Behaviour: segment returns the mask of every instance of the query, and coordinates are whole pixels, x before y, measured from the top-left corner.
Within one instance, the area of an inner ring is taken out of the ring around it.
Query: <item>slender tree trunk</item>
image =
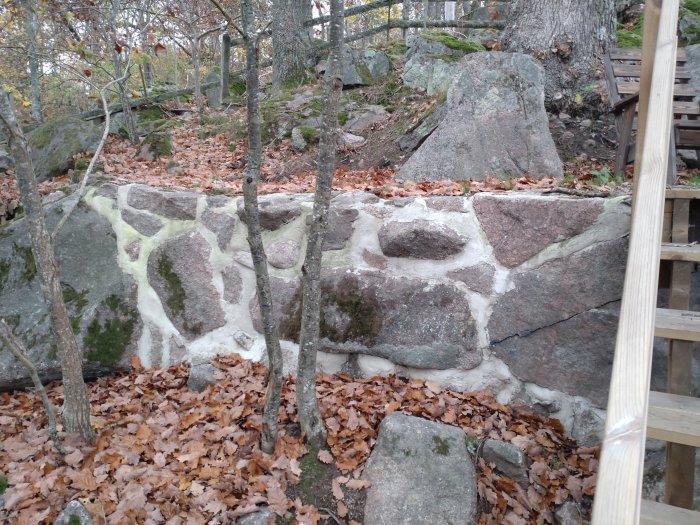
[[[36,0],[27,0],[25,5],[26,9],[26,30],[28,42],[28,63],[30,76],[31,98],[31,117],[33,122],[40,123],[43,121],[42,110],[40,76],[40,65],[39,58],[36,47],[38,30],[36,12],[37,7]]]
[[[197,110],[200,115],[203,113],[204,106],[202,94],[201,90],[200,69],[199,44],[199,39],[193,35],[191,41],[191,55],[194,72],[194,94]]]
[[[411,21],[413,14],[413,0],[404,0],[402,10],[402,19],[406,21]],[[414,30],[407,28],[402,28],[402,35],[404,40],[408,34],[413,34]]]
[[[138,135],[133,115],[130,108],[127,89],[128,75],[122,74],[122,58],[121,51],[125,51],[119,45],[119,37],[117,27],[117,20],[121,7],[120,0],[112,0],[111,6],[110,27],[113,39],[112,53],[114,72],[114,78],[120,78],[124,76],[124,80],[118,81],[118,87],[124,115],[124,119],[129,139],[132,144],[138,143]]]
[[[528,53],[539,59],[545,69],[545,103],[549,110],[566,109],[575,103],[576,96],[584,86],[589,85],[595,78],[595,72],[605,52],[614,41],[616,18],[615,0],[514,0],[509,23],[503,33],[502,41],[506,50]]]
[[[222,102],[229,97],[230,69],[231,38],[229,33],[225,33],[222,35],[221,58],[221,98]]]
[[[246,43],[246,81],[248,124],[248,154],[247,171],[244,182],[244,200],[249,241],[256,277],[256,287],[263,325],[269,365],[267,392],[263,416],[261,449],[267,453],[273,452],[276,445],[278,417],[281,393],[282,367],[282,356],[277,328],[274,318],[272,300],[266,255],[262,239],[257,193],[262,153],[261,126],[259,107],[258,37],[255,33],[255,19],[251,0],[242,0],[241,4],[243,24]]]
[[[316,397],[316,357],[319,345],[320,325],[322,247],[327,228],[336,150],[336,137],[339,102],[342,89],[343,0],[331,0],[330,45],[330,55],[325,77],[325,90],[326,102],[324,108],[320,136],[318,174],[315,194],[312,220],[302,272],[303,293],[302,298],[302,324],[301,328],[297,383],[297,403],[301,428],[308,441],[321,446],[325,432]]]
[[[292,87],[299,85],[305,80],[307,63],[311,50],[310,34],[308,29],[304,27],[305,18],[309,12],[306,4],[310,4],[310,0],[272,0],[272,33],[273,55],[273,93],[278,94],[283,87],[288,86]]]
[[[62,416],[64,430],[71,432],[79,432],[86,442],[90,442],[95,438],[90,423],[90,408],[87,390],[82,376],[82,355],[72,331],[60,284],[59,271],[50,236],[46,228],[32,163],[26,140],[17,123],[9,94],[3,93],[0,97],[0,122],[8,138],[10,150],[14,160],[17,182],[25,209],[34,254],[40,274],[42,287],[46,301],[50,304],[52,329],[57,344],[61,363],[65,401]]]
[[[456,1],[448,1],[444,3],[444,20],[456,20]]]

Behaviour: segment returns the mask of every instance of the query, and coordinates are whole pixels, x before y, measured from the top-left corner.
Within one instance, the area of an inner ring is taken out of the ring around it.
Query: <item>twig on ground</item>
[[[590,190],[582,189],[575,189],[569,188],[557,187],[543,191],[544,194],[557,193],[576,196],[593,198],[594,197],[602,197],[602,198],[610,196],[610,191],[600,191],[598,192]]]

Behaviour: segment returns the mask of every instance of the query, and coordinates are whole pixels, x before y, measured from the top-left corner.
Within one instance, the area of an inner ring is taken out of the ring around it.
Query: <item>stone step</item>
[[[650,391],[647,427],[647,437],[696,447],[700,447],[700,398],[689,397],[662,392]]]
[[[654,336],[672,339],[700,342],[700,312],[694,312],[682,310],[678,310],[657,308],[656,313],[655,329]]]
[[[662,260],[681,261],[696,262],[700,262],[700,245],[696,244],[664,243],[662,242],[660,254]]]
[[[697,525],[700,521],[700,513],[694,511],[657,502],[648,500],[641,500],[640,525]]]

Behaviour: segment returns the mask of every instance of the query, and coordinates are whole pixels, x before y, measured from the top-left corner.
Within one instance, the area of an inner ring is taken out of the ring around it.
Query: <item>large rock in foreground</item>
[[[524,54],[495,52],[473,53],[462,60],[461,70],[449,88],[447,102],[447,115],[435,130],[407,161],[397,175],[408,180],[476,179],[481,180],[489,176],[504,180],[525,175],[562,177],[562,166],[549,130],[544,104],[544,70],[534,59]]]
[[[365,468],[364,478],[372,483],[367,492],[364,519],[365,525],[431,525],[438,524],[469,525],[474,524],[476,511],[476,476],[474,467],[466,447],[464,432],[460,429],[395,412],[387,416],[381,423],[377,442]]]

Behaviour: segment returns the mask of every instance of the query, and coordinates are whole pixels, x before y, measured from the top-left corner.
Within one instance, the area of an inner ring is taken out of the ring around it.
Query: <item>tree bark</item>
[[[272,34],[273,56],[273,81],[272,88],[273,94],[278,94],[282,88],[287,86],[292,87],[300,85],[307,78],[307,63],[311,50],[310,32],[304,27],[305,17],[309,13],[306,4],[310,4],[310,0],[273,0],[272,5]]]
[[[231,38],[229,33],[224,33],[222,36],[221,59],[221,98],[222,102],[229,97],[230,71]]]
[[[259,179],[262,153],[261,124],[259,105],[258,36],[255,32],[255,19],[251,0],[242,0],[241,4],[244,36],[246,43],[246,81],[248,124],[248,154],[247,171],[244,181],[244,201],[248,231],[248,241],[251,251],[256,278],[256,288],[263,324],[269,367],[267,391],[262,424],[261,449],[268,454],[274,451],[278,433],[277,428],[281,392],[282,370],[282,357],[278,333],[273,313],[272,297],[265,250],[262,240],[260,218],[257,197],[257,188]]]
[[[343,4],[343,0],[331,0],[330,47],[330,55],[325,77],[325,92],[326,102],[324,107],[320,135],[318,174],[315,193],[312,220],[307,243],[305,259],[302,269],[302,319],[298,365],[297,386],[297,403],[301,429],[308,442],[320,446],[325,438],[325,432],[316,397],[316,358],[319,344],[320,328],[322,245],[326,235],[336,151],[336,136],[340,95],[342,91]]]
[[[65,399],[62,416],[63,426],[66,431],[79,433],[86,442],[93,442],[94,434],[90,424],[90,407],[87,391],[82,374],[82,355],[72,331],[65,303],[63,297],[58,268],[50,236],[46,228],[32,163],[26,140],[17,123],[9,94],[3,92],[0,96],[0,124],[4,129],[15,165],[16,177],[25,210],[34,254],[41,280],[42,289],[46,300],[50,305],[52,330],[56,341],[61,363]]]
[[[133,144],[138,143],[138,135],[128,99],[127,84],[129,76],[122,74],[122,60],[121,49],[119,45],[119,37],[117,27],[117,22],[121,5],[120,0],[112,0],[111,4],[110,25],[110,29],[113,41],[112,53],[114,72],[114,78],[125,77],[117,83],[121,102],[123,109],[125,123],[129,140]]]
[[[40,75],[40,65],[39,58],[36,47],[37,45],[37,35],[38,31],[36,11],[37,7],[36,0],[27,0],[25,5],[26,13],[26,30],[28,42],[27,50],[28,54],[28,63],[31,92],[31,117],[33,122],[38,123],[43,122],[42,111]]]
[[[566,109],[575,103],[576,95],[593,80],[600,60],[615,38],[616,13],[614,0],[515,0],[508,25],[503,34],[502,41],[506,50],[526,53],[538,58],[545,68],[545,105],[552,110]]]

